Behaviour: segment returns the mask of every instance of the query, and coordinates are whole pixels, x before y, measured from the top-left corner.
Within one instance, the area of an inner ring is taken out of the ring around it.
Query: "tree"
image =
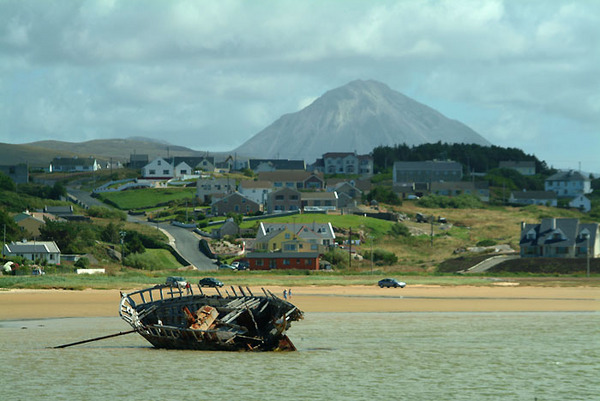
[[[21,235],[21,231],[19,227],[10,215],[2,209],[0,209],[0,230],[2,230],[0,233],[4,239],[4,228],[6,228],[6,241],[12,241],[19,240]]]
[[[13,193],[16,189],[16,186],[14,182],[10,177],[5,174],[1,172],[0,173],[0,190],[12,191]]]

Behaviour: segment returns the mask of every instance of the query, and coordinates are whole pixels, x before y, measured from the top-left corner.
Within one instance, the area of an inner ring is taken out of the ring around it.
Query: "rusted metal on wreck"
[[[194,288],[181,288],[158,285],[157,286],[122,295],[119,314],[126,321],[141,335],[155,347],[170,349],[249,351],[295,350],[295,346],[286,335],[291,323],[303,319],[303,312],[292,304],[263,289],[263,295],[254,295],[249,288],[238,287],[240,294],[231,286],[232,296],[227,290],[224,294],[217,288],[210,290],[216,293],[207,294],[198,285],[198,293],[194,294]]]

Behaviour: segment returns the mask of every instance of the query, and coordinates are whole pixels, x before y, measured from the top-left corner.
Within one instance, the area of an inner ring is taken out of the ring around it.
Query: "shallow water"
[[[0,322],[0,352],[3,369],[0,385],[1,399],[12,400],[30,399],[67,400],[147,399],[334,400],[600,400],[598,378],[600,370],[600,313],[307,313],[304,321],[294,323],[288,334],[300,351],[292,353],[267,353],[179,351],[153,349],[140,335],[132,334],[62,349],[46,348],[53,346],[128,330],[129,326],[118,318],[75,318]]]

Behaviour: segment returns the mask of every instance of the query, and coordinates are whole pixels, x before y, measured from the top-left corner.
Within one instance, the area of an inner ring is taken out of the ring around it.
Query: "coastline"
[[[289,301],[305,312],[538,312],[566,311],[579,312],[600,312],[600,289],[596,287],[576,287],[462,286],[413,285],[402,289],[383,289],[373,286],[311,286],[291,287],[293,296]],[[84,290],[80,291],[60,290],[37,290],[19,289],[0,291],[0,320],[12,320],[69,317],[105,317],[118,316],[120,290]],[[284,286],[266,287],[276,295],[282,297]],[[263,293],[259,288],[251,288],[255,294]]]

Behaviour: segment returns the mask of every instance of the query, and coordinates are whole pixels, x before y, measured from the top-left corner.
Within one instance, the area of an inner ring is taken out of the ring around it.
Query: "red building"
[[[292,269],[319,270],[319,254],[315,252],[255,252],[253,253],[249,253],[244,257],[249,261],[249,270]]]

